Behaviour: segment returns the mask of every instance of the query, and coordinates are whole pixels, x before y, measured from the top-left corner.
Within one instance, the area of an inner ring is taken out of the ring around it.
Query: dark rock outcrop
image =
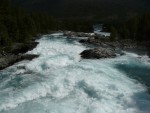
[[[5,68],[10,66],[17,62],[24,60],[31,60],[38,57],[40,55],[28,54],[24,54],[18,55],[11,54],[4,56],[0,57],[0,70],[5,69]]]
[[[40,55],[30,54],[23,54],[26,53],[26,52],[31,50],[33,49],[37,46],[38,42],[30,42],[25,44],[21,43],[16,43],[11,46],[12,47],[8,47],[2,48],[4,49],[0,51],[0,70],[4,69],[12,65],[17,62],[24,60],[31,60],[38,57]]]
[[[12,54],[26,53],[26,52],[31,50],[35,48],[38,44],[38,42],[29,42],[31,43],[22,44],[24,43],[19,43],[13,44],[13,45],[10,50],[11,51],[7,51]]]
[[[123,40],[112,42],[110,42],[108,38],[99,38],[91,37],[87,39],[83,39],[79,41],[81,43],[90,44],[103,47],[110,47],[115,49],[116,48],[129,49],[133,48],[137,48],[138,46],[137,47],[137,42],[133,41],[129,39]]]
[[[81,57],[87,59],[93,59],[106,58],[112,58],[116,56],[115,51],[111,50],[112,49],[105,48],[99,47],[101,48],[97,48],[85,50],[84,51],[80,53]]]
[[[19,55],[21,56],[21,60],[31,60],[35,58],[39,57],[39,55],[33,54],[22,54],[24,55]]]
[[[89,44],[87,45],[91,44],[89,45],[99,46],[103,46],[101,45],[105,43],[102,43],[102,41],[98,39],[95,39],[95,37],[91,37],[87,39],[82,39],[78,42],[85,44]]]
[[[95,36],[95,34],[94,33],[90,33],[78,32],[68,31],[64,31],[64,36],[71,37],[88,37]]]
[[[136,42],[131,40],[119,40],[121,41],[110,42],[106,42],[104,43],[110,46],[110,47],[117,48],[126,49],[130,49],[137,48],[138,47]]]

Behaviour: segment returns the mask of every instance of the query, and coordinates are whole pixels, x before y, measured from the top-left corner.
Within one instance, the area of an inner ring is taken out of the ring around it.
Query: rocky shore
[[[80,43],[86,44],[88,45],[92,45],[96,48],[90,49],[84,50],[84,51],[80,53],[81,57],[86,59],[90,59],[109,58],[113,58],[117,56],[119,53],[119,55],[123,55],[120,50],[129,49],[131,49],[136,48],[134,49],[143,48],[148,48],[149,52],[148,53],[149,58],[150,56],[150,43],[148,42],[137,43],[136,41],[133,41],[129,39],[112,42],[111,41],[110,42],[108,37],[99,36],[94,33],[75,32],[67,31],[62,31],[63,34],[69,38],[73,38],[74,37],[78,38]],[[9,47],[7,47],[3,48],[0,52],[0,70],[4,69],[12,65],[17,62],[24,60],[31,60],[38,57],[38,55],[30,54],[23,54],[35,48],[38,44],[39,43],[34,41],[36,40],[34,38],[33,41],[28,43],[22,44],[24,43],[16,43]],[[86,37],[87,38],[82,38],[82,37]]]
[[[92,33],[76,32],[68,31],[64,31],[63,34],[69,38],[75,37],[79,37],[79,40],[80,39],[82,39],[78,42],[86,44],[91,44],[95,46],[107,47],[118,48],[124,49],[129,48],[136,48],[140,46],[136,44],[138,43],[137,42],[130,39],[121,40],[112,42],[108,39],[110,38],[108,37],[97,35],[96,33]],[[88,37],[85,39],[80,38],[81,37]]]
[[[82,39],[78,42],[86,44],[91,44],[97,46],[104,47],[108,47],[116,49],[117,48],[125,49],[134,48],[138,48],[137,42],[135,41],[133,41],[129,39],[123,40],[112,42],[107,39],[104,39],[91,37],[87,39]]]
[[[75,37],[91,37],[91,36],[95,37],[97,35],[95,33],[91,33],[77,32],[69,31],[65,31],[63,32],[64,36],[67,36],[68,38]]]
[[[17,62],[24,60],[31,60],[38,57],[38,55],[32,54],[23,54],[26,53],[28,51],[29,51],[35,48],[38,44],[38,42],[31,42],[27,43],[23,44],[25,43],[16,43],[9,47],[7,47],[3,48],[0,52],[0,70],[4,69],[12,65]]]
[[[87,59],[92,58],[90,59],[97,58],[108,58],[116,56],[113,54],[116,53],[118,54],[118,49],[119,51],[120,49],[119,53],[120,52],[119,54],[122,55],[121,50],[139,49],[148,49],[149,52],[147,54],[150,58],[150,42],[140,42],[134,41],[130,39],[129,39],[114,41],[113,42],[109,40],[109,37],[106,37],[98,35],[94,33],[75,32],[69,31],[67,31],[63,32],[65,37],[66,36],[69,38],[78,37],[80,43],[81,43],[94,46],[95,48],[96,46],[96,48],[88,50],[83,51],[80,55],[81,55],[82,58],[89,58]],[[87,37],[84,39],[80,37],[82,37]]]
[[[90,38],[86,39],[82,39],[78,42],[89,45],[93,45],[97,47],[97,49],[100,47],[107,49],[105,51],[109,50],[111,47],[112,51],[113,49],[115,53],[122,55],[121,51],[124,50],[131,51],[135,50],[136,51],[140,51],[142,52],[147,51],[149,52],[146,52],[150,59],[150,47],[146,45],[149,45],[150,43],[148,42],[144,42],[146,44],[143,44],[143,42],[140,42],[133,41],[129,39],[123,40],[112,42],[105,40],[105,41],[100,39]],[[103,53],[105,57],[103,58],[109,58],[110,56],[106,53],[108,52],[105,52]],[[95,49],[91,50],[94,52],[92,53],[94,56],[95,50]],[[100,57],[101,59],[101,55],[100,53]],[[143,51],[141,51],[142,49]]]

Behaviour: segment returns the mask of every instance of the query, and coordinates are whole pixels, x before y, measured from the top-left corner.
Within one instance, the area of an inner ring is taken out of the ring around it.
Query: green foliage
[[[9,0],[1,0],[0,9],[0,46],[8,46],[12,43],[15,42],[25,43],[30,41],[32,37],[38,34],[49,33],[50,31],[59,30],[66,30],[83,31],[87,31],[91,30],[91,27],[92,25],[85,21],[59,21],[50,16],[46,14],[36,13],[28,13],[23,10],[23,9],[12,6]]]
[[[141,16],[137,16],[133,18],[132,18],[125,22],[121,24],[115,26],[115,28],[116,28],[119,35],[121,39],[130,39],[140,41],[150,41],[150,35],[149,37],[150,31],[150,14],[145,14]]]
[[[0,44],[1,46],[5,46],[11,43],[10,42],[10,41],[8,37],[9,36],[8,33],[6,26],[4,26],[4,25],[0,23]]]
[[[110,41],[116,41],[118,38],[118,33],[115,27],[111,27],[111,32]]]
[[[26,10],[31,11],[37,11],[46,12],[53,16],[65,19],[77,19],[90,20],[88,19],[94,20],[107,21],[107,22],[112,20],[121,21],[125,20],[130,17],[132,17],[137,14],[140,14],[150,11],[150,0],[12,0],[12,2],[16,5],[24,7]]]

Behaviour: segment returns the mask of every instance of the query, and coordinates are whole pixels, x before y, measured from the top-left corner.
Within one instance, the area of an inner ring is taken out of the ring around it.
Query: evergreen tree
[[[4,25],[0,23],[0,44],[1,46],[5,46],[10,45],[10,41],[11,42],[9,38],[8,39],[9,36],[7,30],[7,29]]]
[[[116,41],[118,38],[118,33],[115,27],[111,27],[111,32],[110,41]]]

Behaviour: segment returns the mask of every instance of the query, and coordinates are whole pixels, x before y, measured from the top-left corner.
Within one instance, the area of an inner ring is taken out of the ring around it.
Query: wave
[[[28,52],[35,54],[40,54],[40,57],[35,59],[30,62],[26,61],[20,62],[2,71],[0,75],[0,113],[149,113],[150,109],[150,96],[147,92],[147,87],[138,80],[131,76],[136,76],[136,71],[131,70],[131,73],[127,73],[126,69],[133,67],[137,67],[134,69],[145,69],[149,72],[149,64],[141,59],[139,59],[137,54],[130,53],[126,53],[126,55],[117,57],[113,59],[91,60],[84,60],[80,58],[79,53],[86,49],[86,48],[74,40],[69,41],[65,38],[60,38],[56,33],[53,37],[52,35],[43,36],[43,38],[38,40],[39,44],[35,49]]]

